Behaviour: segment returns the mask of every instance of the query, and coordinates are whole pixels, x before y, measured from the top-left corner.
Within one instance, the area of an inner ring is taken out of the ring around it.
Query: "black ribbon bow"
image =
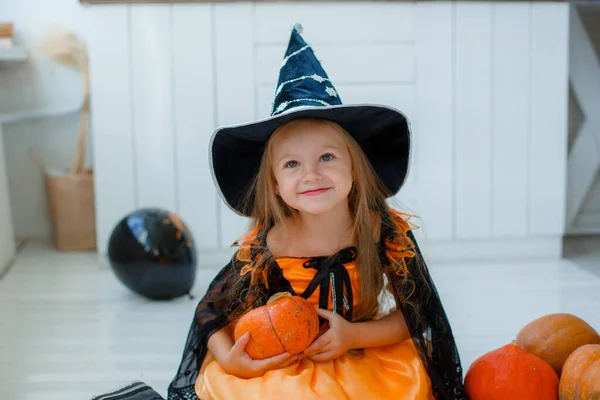
[[[317,288],[320,288],[319,299],[319,307],[323,309],[328,309],[329,301],[330,285],[331,285],[333,297],[333,312],[338,313],[351,322],[353,300],[351,279],[347,270],[344,265],[355,260],[357,252],[356,247],[349,247],[341,250],[332,256],[324,256],[312,258],[303,263],[304,268],[312,268],[317,270],[317,272],[301,296],[307,299],[312,295]]]

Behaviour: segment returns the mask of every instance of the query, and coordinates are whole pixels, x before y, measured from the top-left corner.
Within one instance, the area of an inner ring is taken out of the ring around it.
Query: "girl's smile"
[[[321,188],[323,189],[318,189],[306,191],[301,193],[302,194],[308,196],[317,196],[326,192],[330,188]]]

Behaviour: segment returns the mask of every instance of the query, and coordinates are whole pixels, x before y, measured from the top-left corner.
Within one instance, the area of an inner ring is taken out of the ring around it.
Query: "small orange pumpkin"
[[[560,379],[559,390],[560,400],[600,399],[600,345],[594,344],[581,346],[570,355],[563,366],[563,372]]]
[[[600,360],[596,360],[594,363],[589,366],[581,377],[576,395],[577,399],[584,400],[600,400]]]
[[[548,363],[536,356],[511,343],[487,353],[475,360],[469,368],[465,376],[465,390],[470,400],[500,400],[515,399],[558,400],[558,393],[559,379],[556,373]]]
[[[560,378],[563,366],[567,358],[578,348],[587,344],[600,344],[600,335],[585,321],[573,315],[564,313],[560,314],[549,314],[541,317],[531,322],[521,329],[516,338],[516,344],[531,353],[541,358],[550,364],[554,369]]]
[[[234,336],[235,342],[248,331],[251,337],[246,347],[247,354],[254,359],[266,359],[287,352],[293,355],[302,352],[313,342],[319,331],[319,320],[316,308],[301,296],[293,296],[285,291],[272,296],[265,305],[252,310],[243,315],[237,322],[234,329]]]

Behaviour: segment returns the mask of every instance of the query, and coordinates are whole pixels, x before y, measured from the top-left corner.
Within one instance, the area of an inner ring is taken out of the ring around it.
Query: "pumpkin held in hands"
[[[558,393],[559,379],[556,373],[548,363],[534,355],[513,344],[507,344],[480,357],[470,366],[465,376],[465,390],[470,400],[500,400],[515,399],[558,400]]]
[[[591,400],[600,399],[600,345],[596,344],[588,344],[580,347],[569,356],[564,364],[559,386],[559,392],[560,400]]]
[[[282,292],[271,297],[265,305],[252,310],[245,314],[237,321],[234,331],[235,342],[248,331],[251,337],[246,347],[247,354],[253,359],[266,359],[287,352],[292,355],[302,352],[313,342],[319,331],[319,318],[315,307],[302,297],[298,296],[293,296],[289,293]]]
[[[560,377],[564,363],[574,350],[582,346],[588,344],[600,344],[600,335],[585,321],[573,315],[572,314],[549,314],[541,317],[531,322],[521,329],[516,338],[516,344],[532,354],[536,355],[549,363]]]

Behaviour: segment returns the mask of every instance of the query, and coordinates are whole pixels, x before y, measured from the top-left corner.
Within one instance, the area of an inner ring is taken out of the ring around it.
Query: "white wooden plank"
[[[581,212],[587,212],[600,213],[600,173],[598,173],[595,178],[594,182],[590,191],[588,194],[588,198]]]
[[[593,125],[586,121],[583,125],[573,145],[568,158],[567,169],[567,203],[570,205],[582,205],[586,199],[589,191],[595,181],[600,165],[600,153],[594,136]],[[571,226],[575,223],[579,213],[580,207],[569,209],[567,226]]]
[[[422,218],[421,222],[423,234],[429,239],[446,240],[451,239],[453,234],[453,158],[453,80],[454,70],[452,50],[454,5],[450,3],[422,3],[416,3],[416,63],[418,72],[416,85],[418,129],[413,126],[413,138],[418,144],[414,144],[413,152],[418,153],[419,162],[419,206],[418,213]]]
[[[410,116],[415,116],[416,111],[416,85],[408,84],[356,84],[348,83],[336,84],[334,83],[335,87],[339,94],[344,104],[359,103],[384,104],[398,109]],[[261,118],[270,115],[275,84],[271,85],[263,84],[258,87],[257,104],[259,116]]]
[[[376,43],[368,45],[332,45],[328,44],[314,45],[310,42],[317,57],[321,62],[327,74],[336,86],[342,83],[352,82],[375,83],[412,83],[415,78],[414,51],[414,44],[382,44]],[[276,83],[282,58],[283,58],[288,43],[284,45],[261,45],[256,47],[256,66],[257,80],[259,84],[271,84]]]
[[[493,87],[493,99],[492,110],[494,122],[492,140],[492,195],[491,199],[492,215],[492,228],[494,236],[525,236],[527,231],[527,160],[528,107],[529,57],[530,50],[528,41],[523,39],[529,37],[530,21],[530,5],[526,3],[516,3],[514,4],[495,4],[493,12],[493,61],[492,65]]]
[[[15,241],[10,199],[8,187],[8,180],[6,168],[2,123],[0,121],[0,277],[5,269],[12,260],[15,254]]]
[[[572,88],[585,119],[595,121],[599,119],[596,109],[599,96],[600,86],[600,61],[591,40],[578,12],[574,10],[570,15],[570,47],[569,68]]]
[[[577,219],[575,225],[575,229],[588,231],[589,233],[593,232],[596,234],[600,234],[600,210],[593,211],[591,210],[583,210],[579,215],[578,213]]]
[[[86,12],[87,22],[87,41],[90,60],[91,124],[91,134],[94,162],[97,242],[97,251],[101,254],[106,253],[109,238],[113,228],[124,215],[132,211],[136,205],[133,147],[131,82],[129,27],[130,6],[120,4],[89,8]]]
[[[491,196],[491,127],[493,123],[491,109],[491,31],[492,5],[488,3],[456,3],[455,45],[456,51],[455,92],[456,128],[455,151],[455,171],[456,193],[455,202],[456,222],[455,229],[457,238],[481,238],[491,236],[491,210],[490,206]]]
[[[176,211],[176,202],[173,117],[171,34],[172,34],[171,6],[162,4],[142,4],[132,6],[131,31],[132,82],[133,88],[133,118],[136,171],[136,184],[138,200],[137,207],[158,207]]]
[[[28,58],[28,53],[27,48],[21,45],[13,45],[9,47],[0,48],[0,61],[4,63],[7,62],[25,62]]]
[[[595,236],[600,235],[600,222],[595,218],[600,218],[600,214],[593,216],[589,220],[590,216],[587,212],[578,215],[577,220],[574,226],[569,227],[567,231],[568,235],[578,236],[580,235],[591,236]],[[579,224],[579,220],[584,221],[590,221],[593,225],[587,226],[585,222]]]
[[[210,137],[215,127],[214,80],[212,42],[213,38],[212,4],[175,4],[173,10],[173,37],[172,44],[173,63],[174,107],[176,156],[175,160],[178,208],[180,215],[193,233],[198,250],[218,248],[218,221],[216,192],[209,169],[208,148]],[[190,52],[190,40],[195,44]]]
[[[319,44],[328,42],[345,43],[363,43],[409,41],[413,40],[414,34],[414,8],[412,4],[406,3],[313,3],[296,3],[292,5],[281,3],[259,3],[256,7],[255,15],[256,39],[257,43],[287,43],[290,32],[295,22],[301,23],[304,28],[303,36],[309,44]],[[339,15],[343,13],[344,17],[332,20],[332,15]]]
[[[398,210],[420,217],[421,217],[419,183],[419,177],[420,179],[418,160],[413,152],[411,159],[411,163],[408,175],[405,184],[401,189],[391,200],[391,202],[397,204]],[[423,220],[413,221],[417,226],[422,226]],[[418,129],[414,123],[413,128],[413,134],[418,134]],[[419,234],[424,233],[423,230],[419,230]]]
[[[594,178],[594,180],[579,213],[578,213],[574,223],[570,227],[570,231],[582,230],[591,231],[597,234],[600,233],[600,169]]]
[[[215,4],[214,22],[215,26],[215,44],[217,95],[217,125],[227,125],[245,122],[256,119],[255,108],[254,42],[253,31],[252,5],[247,3],[231,3],[227,4]],[[219,247],[228,247],[246,231],[247,219],[236,214],[219,198],[220,222]]]
[[[575,145],[579,140],[587,146],[594,146],[596,149],[578,149],[583,154],[577,153],[572,149],[569,155],[569,160],[567,196],[566,225],[570,226],[581,218],[577,218],[578,213],[583,211],[584,202],[595,178],[595,172],[600,165],[600,160],[597,155],[600,151],[600,118],[597,111],[597,107],[600,100],[600,63],[588,33],[577,11],[573,10],[570,16],[570,40],[571,44],[569,69],[571,86],[583,114],[584,123],[575,139]],[[588,156],[581,159],[575,158],[582,157],[584,153]]]
[[[567,155],[568,138],[567,125],[568,95],[568,62],[569,58],[568,45],[569,31],[568,27],[569,3],[532,3],[532,68],[531,72],[532,86],[531,125],[529,152],[529,233],[533,235],[542,235],[563,234],[565,225],[565,214]]]

